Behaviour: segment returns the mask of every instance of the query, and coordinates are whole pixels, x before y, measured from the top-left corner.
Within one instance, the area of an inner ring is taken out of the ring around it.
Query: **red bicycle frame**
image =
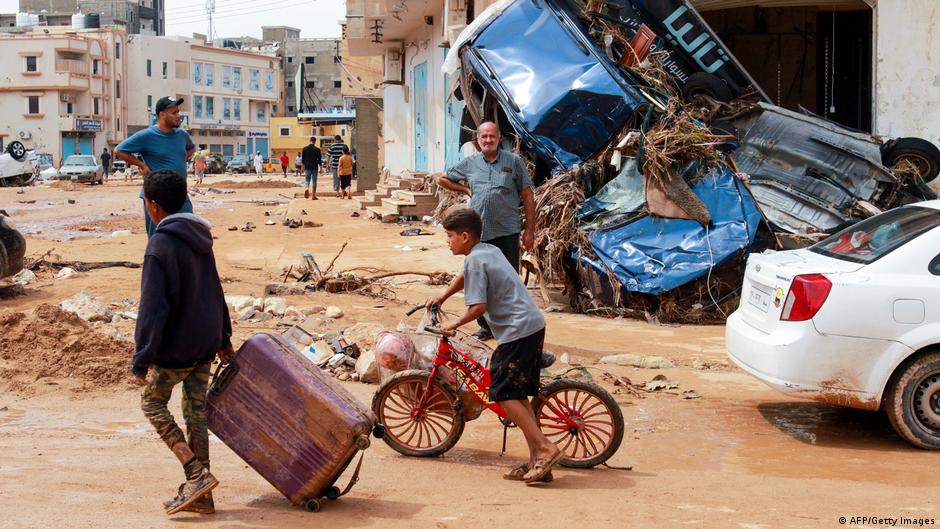
[[[428,379],[428,383],[421,398],[418,409],[425,409],[433,393],[434,382],[441,367],[445,367],[451,370],[454,374],[486,408],[491,410],[504,420],[508,417],[505,411],[498,403],[492,401],[489,396],[489,391],[491,383],[491,375],[489,369],[472,358],[453,347],[445,336],[440,336],[438,350]],[[547,402],[548,407],[565,420],[567,427],[577,429],[578,425],[569,417],[573,412],[564,402],[555,401],[564,408],[563,412],[558,410],[553,402]]]

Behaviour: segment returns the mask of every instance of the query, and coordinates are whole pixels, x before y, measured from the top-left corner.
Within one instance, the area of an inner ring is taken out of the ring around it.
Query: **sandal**
[[[565,452],[559,449],[555,455],[549,459],[540,458],[536,460],[532,469],[524,475],[524,481],[529,484],[538,482],[551,471],[552,467],[563,459]]]
[[[523,463],[511,469],[503,475],[503,479],[514,481],[524,481],[525,474],[528,473],[529,469],[527,463]],[[549,483],[553,481],[553,476],[550,469],[539,481],[545,483]]]

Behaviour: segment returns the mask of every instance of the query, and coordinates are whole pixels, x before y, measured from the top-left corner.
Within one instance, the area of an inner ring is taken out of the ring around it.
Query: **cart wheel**
[[[321,502],[317,499],[309,499],[305,504],[307,511],[312,512],[319,512],[321,508]]]
[[[334,501],[340,497],[341,493],[340,489],[336,486],[332,486],[324,494],[327,499]]]

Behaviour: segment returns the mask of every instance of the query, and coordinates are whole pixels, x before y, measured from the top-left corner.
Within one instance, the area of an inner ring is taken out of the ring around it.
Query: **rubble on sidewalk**
[[[83,290],[71,297],[60,302],[59,306],[64,310],[75,314],[81,319],[87,322],[111,322],[114,316],[113,312],[107,305]]]
[[[660,356],[643,356],[632,354],[619,354],[604,356],[599,359],[599,363],[606,364],[614,364],[624,366],[629,366],[647,369],[667,369],[675,366],[668,358]]]

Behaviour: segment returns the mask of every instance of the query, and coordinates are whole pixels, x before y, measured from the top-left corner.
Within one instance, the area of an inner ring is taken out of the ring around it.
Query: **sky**
[[[339,21],[345,17],[345,0],[280,0],[275,2],[268,0],[215,0],[214,28],[217,37],[261,36],[261,27],[283,25],[301,29],[301,38],[328,38],[340,36]],[[207,34],[209,27],[205,7],[205,0],[165,0],[166,10],[167,35],[180,35],[189,36],[194,32]],[[18,8],[18,0],[0,0],[0,13],[15,13]]]

